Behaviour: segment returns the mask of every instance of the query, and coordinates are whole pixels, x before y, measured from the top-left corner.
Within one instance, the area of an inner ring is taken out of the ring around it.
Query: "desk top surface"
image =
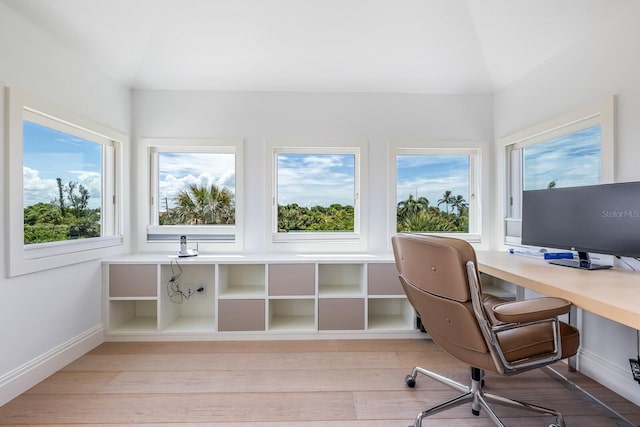
[[[640,273],[619,269],[595,270],[590,271],[548,264],[547,260],[511,254],[499,251],[477,251],[479,271],[501,279],[524,287],[545,295],[564,298],[570,301],[577,307],[636,329],[640,329]]]

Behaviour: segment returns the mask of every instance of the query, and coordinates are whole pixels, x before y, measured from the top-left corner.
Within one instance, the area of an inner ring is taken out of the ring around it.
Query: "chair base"
[[[490,406],[489,403],[523,409],[542,414],[553,416],[556,418],[555,424],[551,424],[550,427],[565,427],[565,423],[561,414],[555,410],[512,399],[489,393],[483,393],[484,375],[484,371],[478,368],[471,367],[471,385],[467,386],[428,370],[419,367],[415,367],[411,374],[406,376],[406,382],[409,387],[414,387],[417,374],[421,374],[433,379],[461,393],[460,395],[454,398],[419,413],[416,418],[413,427],[421,427],[423,418],[427,417],[454,407],[470,402],[473,415],[479,415],[481,408],[485,410],[496,426],[506,427],[497,416]]]

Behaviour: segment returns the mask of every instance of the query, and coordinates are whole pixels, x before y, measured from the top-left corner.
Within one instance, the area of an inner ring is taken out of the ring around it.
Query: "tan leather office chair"
[[[483,294],[476,266],[476,253],[469,243],[459,239],[412,234],[398,234],[391,239],[400,280],[410,302],[418,314],[424,327],[434,342],[454,357],[471,366],[471,385],[467,386],[417,366],[406,378],[407,386],[414,387],[417,374],[422,374],[463,393],[457,397],[419,413],[413,427],[421,427],[423,418],[470,401],[473,415],[478,415],[482,407],[496,425],[505,427],[488,403],[495,403],[555,416],[557,420],[551,426],[565,427],[563,416],[554,410],[488,393],[483,392],[485,369],[504,375],[513,375],[553,363],[561,359],[575,355],[579,345],[579,334],[576,329],[558,320],[558,316],[569,312],[571,303],[563,299],[545,297],[531,300],[506,302],[491,295]]]

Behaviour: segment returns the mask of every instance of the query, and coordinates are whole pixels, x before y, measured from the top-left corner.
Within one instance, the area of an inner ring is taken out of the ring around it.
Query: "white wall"
[[[101,321],[101,267],[99,261],[95,261],[8,279],[7,274],[5,241],[7,237],[6,202],[9,198],[3,197],[0,201],[0,243],[0,325],[0,405],[53,372],[79,353],[102,340]],[[57,105],[68,111],[101,123],[126,134],[130,134],[130,92],[91,67],[87,62],[53,40],[46,34],[0,2],[0,86],[12,86]],[[6,191],[6,146],[4,120],[0,120],[0,137],[2,154],[0,187]],[[4,118],[4,89],[0,95],[0,116]]]
[[[489,158],[493,139],[492,122],[492,95],[435,95],[303,93],[149,91],[133,91],[134,140],[141,137],[227,137],[243,139],[245,143],[245,177],[246,205],[245,252],[265,252],[265,215],[270,213],[265,204],[265,157],[264,142],[282,139],[286,141],[305,140],[364,140],[369,142],[369,233],[368,250],[372,252],[390,251],[387,223],[388,202],[386,197],[388,182],[387,143],[391,141],[414,142],[480,141],[486,144],[485,156]],[[135,229],[139,234],[145,230]]]
[[[630,4],[620,21],[604,24],[594,36],[576,45],[544,64],[515,83],[495,94],[494,117],[495,136],[499,138],[575,109],[614,93],[617,97],[615,176],[616,181],[627,181],[640,180],[640,170],[637,165],[640,160],[640,55],[639,47],[640,29],[635,20],[640,13],[640,3]],[[585,312],[583,322],[582,347],[579,362],[579,369],[640,406],[640,389],[631,376],[628,359],[637,355],[636,340],[636,331]],[[494,244],[500,244],[499,222],[494,225]],[[497,168],[496,183],[505,169]],[[499,188],[498,200],[504,197],[503,189]],[[502,212],[496,212],[494,217],[498,219]],[[497,154],[503,147],[496,147]]]

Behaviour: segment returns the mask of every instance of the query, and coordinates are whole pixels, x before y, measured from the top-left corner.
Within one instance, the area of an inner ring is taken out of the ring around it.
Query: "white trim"
[[[265,142],[265,154],[266,161],[265,172],[266,178],[265,205],[270,207],[269,214],[265,216],[266,242],[274,250],[288,252],[329,252],[333,251],[348,252],[363,251],[367,249],[368,217],[368,141],[358,141],[321,139],[323,140],[277,140]],[[278,153],[321,154],[355,154],[354,187],[354,232],[305,232],[277,233],[277,196],[276,157]]]
[[[521,164],[514,164],[514,161],[522,162],[522,155],[516,152],[527,146],[539,143],[595,126],[600,126],[600,183],[611,183],[615,181],[615,96],[611,95],[602,99],[568,113],[497,139],[498,163],[504,165],[504,174],[498,177],[497,187],[504,191],[503,197],[495,200],[496,205],[500,206],[501,224],[498,228],[501,234],[499,241],[505,244],[520,244],[520,238],[507,234],[507,221],[517,221],[521,218],[522,169]]]
[[[112,255],[123,246],[121,227],[123,223],[123,177],[117,176],[124,158],[123,152],[128,140],[126,135],[85,118],[78,116],[14,88],[6,87],[6,154],[7,192],[8,196],[6,229],[8,262],[6,274],[10,277],[63,266]],[[75,240],[57,244],[37,244],[25,249],[24,240],[23,174],[23,121],[25,116],[31,116],[35,113],[57,125],[61,124],[76,133],[80,130],[81,134],[112,147],[116,147],[116,152],[103,156],[104,166],[114,167],[109,171],[103,169],[103,212],[102,221],[103,233],[112,233],[99,238]],[[113,222],[105,227],[105,219]],[[105,178],[113,173],[112,179]]]
[[[483,190],[488,180],[486,174],[488,169],[484,163],[489,160],[483,156],[483,148],[487,147],[487,143],[476,141],[441,141],[413,142],[396,142],[388,143],[388,200],[387,205],[389,210],[387,214],[389,235],[395,235],[397,225],[396,221],[397,213],[397,156],[402,154],[415,155],[466,155],[470,156],[469,171],[469,210],[469,233],[436,233],[439,235],[455,237],[476,243],[482,243],[483,217],[485,217],[482,204]]]
[[[630,371],[626,370],[593,352],[586,350],[581,347],[578,352],[578,363],[579,371],[602,385],[612,390],[626,399],[632,402],[636,405],[640,406],[640,395],[638,392],[638,383],[633,380]]]
[[[102,325],[100,324],[78,335],[1,376],[0,377],[0,407],[78,358],[104,342]]]
[[[147,252],[169,251],[174,253],[178,248],[179,241],[148,240],[148,234],[170,235],[177,234],[192,235],[192,241],[197,241],[197,235],[202,234],[203,238],[199,244],[199,251],[215,252],[236,252],[244,249],[244,143],[243,139],[225,138],[153,138],[141,137],[139,141],[137,151],[137,174],[136,178],[137,194],[141,195],[137,200],[137,222],[139,231],[136,235],[138,251]],[[162,152],[199,153],[226,153],[235,155],[235,225],[217,226],[161,226],[157,224],[155,205],[158,194],[158,185],[156,173],[158,169],[157,154]],[[208,240],[205,235],[215,235],[230,237],[219,240]]]

